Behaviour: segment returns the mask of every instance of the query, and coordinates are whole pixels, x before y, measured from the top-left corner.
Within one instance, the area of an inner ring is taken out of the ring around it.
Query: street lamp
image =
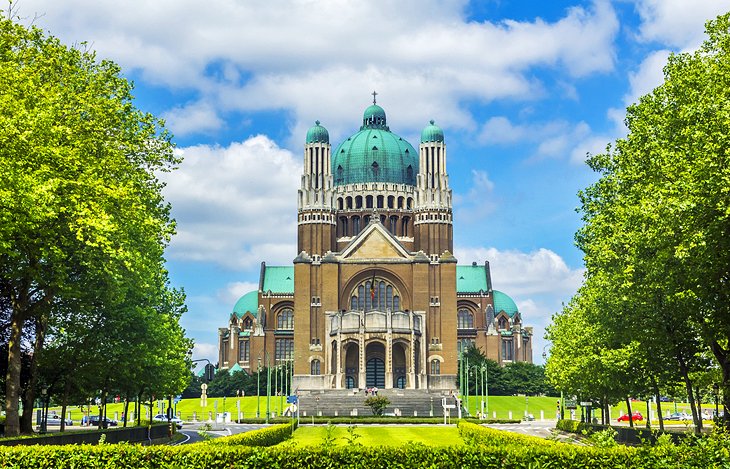
[[[261,362],[261,358],[260,353],[258,357],[257,376],[257,408],[256,417],[260,419],[260,378]]]
[[[561,388],[560,393],[559,415],[559,418],[562,420],[564,417],[564,400],[563,391]],[[551,344],[546,344],[543,348],[542,356],[544,361],[544,366],[546,363],[547,357],[546,348]]]
[[[48,390],[45,386],[41,389],[42,399],[41,419],[40,432],[45,434],[47,431],[47,410],[48,406],[47,401],[47,396]]]

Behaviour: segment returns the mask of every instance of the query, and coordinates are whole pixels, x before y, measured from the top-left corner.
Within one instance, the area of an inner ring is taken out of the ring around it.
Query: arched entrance
[[[405,389],[407,383],[407,367],[406,352],[407,346],[403,343],[394,343],[392,350],[393,376],[393,383],[395,388]]]
[[[352,342],[345,344],[344,353],[345,360],[344,363],[345,371],[345,386],[348,390],[359,386],[358,380],[359,370],[359,345],[355,342]]]
[[[385,388],[385,346],[379,342],[372,342],[366,346],[366,387],[372,387]]]

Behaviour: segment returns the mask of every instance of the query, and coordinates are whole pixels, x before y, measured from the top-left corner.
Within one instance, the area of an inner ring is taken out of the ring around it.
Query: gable
[[[372,223],[342,252],[342,258],[357,259],[405,259],[409,258],[409,254],[397,240],[384,229],[380,223]]]

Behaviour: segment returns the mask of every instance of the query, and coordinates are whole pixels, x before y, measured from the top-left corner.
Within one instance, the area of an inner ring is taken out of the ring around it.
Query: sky
[[[217,361],[217,328],[226,327],[236,299],[257,287],[260,265],[290,265],[296,254],[296,202],[306,131],[318,119],[328,129],[333,148],[360,128],[363,110],[371,103],[374,89],[392,130],[417,147],[421,130],[433,119],[445,132],[447,167],[454,196],[454,251],[460,264],[491,262],[493,287],[513,297],[527,325],[534,326],[534,362],[541,363],[550,346],[543,338],[546,325],[579,288],[584,271],[581,252],[575,247],[574,234],[581,224],[577,194],[598,178],[585,164],[586,155],[603,152],[608,144],[625,135],[625,108],[663,82],[662,68],[670,53],[692,51],[704,40],[704,22],[730,10],[730,0],[597,0],[593,1],[455,0],[324,0],[211,0],[204,2],[185,0],[19,0],[14,8],[24,24],[35,24],[70,45],[92,48],[100,58],[116,61],[135,86],[135,106],[165,119],[183,161],[176,171],[162,175],[178,232],[165,252],[172,285],[186,290],[188,310],[181,323],[195,343],[194,358]]]

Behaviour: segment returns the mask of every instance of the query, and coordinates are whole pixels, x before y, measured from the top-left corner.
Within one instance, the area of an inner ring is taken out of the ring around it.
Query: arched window
[[[310,367],[311,368],[310,373],[312,375],[320,375],[321,373],[321,367],[320,360],[312,360]]]
[[[465,309],[459,309],[457,319],[457,329],[474,329],[474,316],[469,310]]]
[[[504,317],[500,317],[498,323],[498,328],[499,330],[503,330],[508,328],[508,323],[507,319],[503,316]]]
[[[253,321],[252,320],[250,317],[246,317],[243,321],[243,330],[251,330],[252,328]]]
[[[277,330],[293,330],[293,312],[290,308],[286,308],[280,312],[277,316]]]
[[[352,310],[369,311],[373,310],[384,311],[389,310],[396,311],[400,311],[400,305],[398,291],[390,284],[386,280],[378,279],[369,279],[354,288],[351,294],[350,304]]]
[[[440,375],[440,361],[436,359],[432,359],[430,363],[431,373],[429,374],[434,375]]]

